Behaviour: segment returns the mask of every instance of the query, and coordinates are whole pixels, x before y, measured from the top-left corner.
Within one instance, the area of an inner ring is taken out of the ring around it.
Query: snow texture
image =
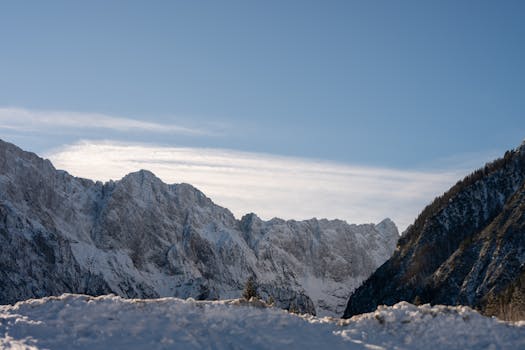
[[[328,317],[320,318],[309,315],[297,315],[257,302],[247,302],[243,300],[201,301],[167,298],[147,300],[135,299],[123,299],[115,295],[95,297],[65,294],[59,297],[49,297],[20,302],[13,306],[0,306],[0,348],[5,349],[161,349],[444,349],[523,349],[525,345],[525,323],[513,324],[482,316],[468,307],[416,306],[403,302],[390,307],[380,307],[377,311],[343,320]]]

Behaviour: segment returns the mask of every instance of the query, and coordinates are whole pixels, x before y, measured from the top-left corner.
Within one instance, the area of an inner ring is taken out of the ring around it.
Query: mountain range
[[[373,311],[380,305],[393,305],[402,301],[418,304],[468,305],[486,315],[508,320],[525,320],[525,144],[467,176],[426,207],[400,238],[395,224],[388,218],[377,224],[354,225],[340,220],[313,219],[302,221],[275,219],[264,221],[251,212],[237,220],[230,211],[215,204],[201,192],[189,184],[166,184],[149,171],[142,170],[129,174],[120,180],[103,183],[75,177],[62,170],[56,170],[50,162],[7,142],[0,141],[0,304],[65,293],[100,295],[111,293],[127,298],[175,297],[213,300],[239,297],[248,279],[254,280],[260,296],[281,308],[313,314],[346,317]]]
[[[67,292],[94,295],[113,293],[126,298],[152,298],[169,296],[210,300],[239,297],[248,278],[254,279],[261,297],[274,300],[278,307],[314,314],[338,316],[343,313],[349,294],[392,255],[399,237],[396,225],[388,218],[377,224],[353,225],[340,220],[312,220],[301,221],[274,219],[265,222],[254,214],[247,214],[238,221],[230,211],[215,204],[201,192],[189,184],[167,185],[149,171],[143,170],[129,174],[120,180],[103,183],[75,177],[62,170],[56,170],[50,162],[7,142],[0,141],[0,305],[22,300],[60,294]]]

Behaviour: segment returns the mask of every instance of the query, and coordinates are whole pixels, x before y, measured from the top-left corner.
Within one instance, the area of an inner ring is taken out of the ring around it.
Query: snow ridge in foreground
[[[429,306],[425,305],[419,307],[403,302],[390,307],[381,307],[374,312],[357,316],[347,320],[294,315],[280,309],[268,307],[261,303],[249,303],[243,300],[201,301],[166,298],[146,300],[140,299],[123,299],[113,295],[97,297],[69,294],[58,297],[50,297],[20,302],[13,306],[0,306],[0,348],[5,349],[176,349],[277,349],[281,348],[294,349],[384,349],[388,348],[413,349],[516,349],[525,347],[525,323],[513,324],[482,316],[468,307]]]

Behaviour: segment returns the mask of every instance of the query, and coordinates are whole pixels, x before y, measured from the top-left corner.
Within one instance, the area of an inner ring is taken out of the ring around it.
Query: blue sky
[[[127,1],[5,1],[0,4],[0,137],[38,153],[52,156],[81,141],[141,144],[151,147],[184,147],[199,150],[228,150],[275,157],[284,156],[345,166],[417,172],[439,171],[459,175],[519,144],[525,137],[524,109],[525,105],[525,2],[519,1]],[[450,177],[417,203],[422,206],[454,180]],[[370,219],[349,214],[344,217],[354,221]],[[284,218],[304,215],[283,212]],[[75,174],[69,162],[61,165]],[[243,207],[258,206],[247,201]],[[91,177],[108,178],[103,173]]]

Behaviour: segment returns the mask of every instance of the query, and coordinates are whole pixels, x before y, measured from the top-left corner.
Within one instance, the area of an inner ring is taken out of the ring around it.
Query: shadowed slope
[[[525,261],[524,199],[525,193],[525,144],[516,150],[507,152],[504,157],[469,175],[424,209],[415,222],[400,239],[395,254],[354,292],[350,297],[344,317],[371,311],[381,304],[391,305],[400,301],[407,301],[419,304],[424,303],[473,306],[488,314],[510,319],[522,318],[525,307],[523,300],[522,278]]]

